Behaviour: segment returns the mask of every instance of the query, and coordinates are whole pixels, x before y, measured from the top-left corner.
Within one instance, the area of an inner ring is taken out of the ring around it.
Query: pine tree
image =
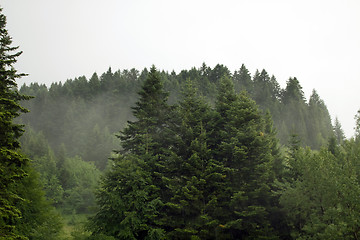
[[[97,196],[98,204],[100,209],[92,220],[90,227],[94,232],[94,234],[103,234],[116,237],[120,239],[140,239],[164,236],[164,232],[161,228],[159,213],[164,201],[170,197],[167,196],[166,177],[166,162],[169,156],[169,152],[174,134],[169,131],[170,119],[170,108],[167,104],[167,99],[168,95],[163,89],[162,81],[158,72],[153,65],[148,75],[139,94],[140,98],[133,109],[133,113],[137,120],[127,122],[128,126],[122,131],[119,137],[122,141],[121,145],[122,149],[116,152],[120,155],[113,159],[114,163],[111,171],[106,174],[104,178]]]
[[[17,58],[22,52],[13,53],[19,47],[11,47],[12,41],[6,29],[6,17],[2,14],[2,10],[0,7],[0,239],[22,239],[22,236],[14,233],[14,228],[16,221],[21,215],[19,209],[15,206],[17,202],[22,200],[17,194],[14,188],[15,184],[21,180],[26,174],[25,167],[28,163],[28,159],[19,153],[20,145],[18,139],[21,135],[23,131],[22,125],[14,124],[14,119],[22,113],[27,111],[19,105],[19,101],[29,99],[29,97],[19,94],[16,89],[17,85],[15,80],[25,75],[17,73],[13,66]]]
[[[214,211],[221,211],[218,202],[222,202],[221,196],[224,192],[223,177],[226,173],[223,165],[219,162],[212,158],[211,150],[208,146],[208,133],[212,131],[212,122],[213,112],[204,99],[199,97],[197,91],[193,86],[192,82],[188,80],[184,88],[182,101],[180,101],[178,109],[179,122],[177,130],[177,143],[174,152],[176,156],[173,164],[169,165],[172,176],[170,182],[171,197],[165,205],[167,210],[165,219],[168,224],[168,231],[167,236],[171,239],[189,239],[193,238],[206,239],[214,239],[216,235],[216,230],[219,224],[218,220],[214,216]]]
[[[355,124],[356,122],[355,127],[355,135],[356,139],[359,139],[360,137],[360,110],[358,110],[357,114],[355,116],[355,122],[356,120]]]
[[[253,93],[253,84],[249,70],[244,66],[246,65],[242,64],[239,70],[240,71],[235,71],[233,75],[234,87],[237,92],[243,91],[244,90],[251,94]]]
[[[155,155],[161,152],[161,148],[166,148],[170,142],[163,138],[163,134],[167,131],[167,127],[169,123],[169,112],[170,108],[167,104],[168,94],[163,89],[163,85],[160,79],[160,76],[154,65],[150,70],[149,74],[140,92],[139,91],[140,98],[135,107],[133,107],[133,114],[137,120],[133,121],[129,121],[127,126],[119,136],[122,142],[122,153],[129,153],[129,152],[140,155],[146,153],[150,153]]]
[[[225,222],[224,226],[223,233],[230,236],[235,239],[250,238],[273,237],[274,233],[270,225],[269,216],[267,208],[271,202],[271,185],[274,179],[274,175],[272,171],[273,161],[272,151],[261,114],[254,101],[250,100],[245,92],[235,96],[232,85],[229,79],[223,79],[220,86],[219,93],[216,104],[216,111],[221,115],[221,119],[216,127],[216,131],[221,131],[218,135],[216,158],[224,162],[225,166],[232,170],[228,171],[229,186],[231,190],[230,198],[228,199],[229,213],[223,220]]]
[[[340,122],[336,116],[334,123],[334,125],[333,132],[334,130],[335,139],[337,144],[342,144],[345,139],[345,135]]]
[[[314,89],[310,97],[309,102],[309,111],[307,124],[308,136],[308,145],[314,149],[318,149],[327,142],[327,141],[333,134],[330,115],[324,102],[317,93],[315,89]]]
[[[286,125],[286,129],[285,131],[288,135],[284,134],[281,139],[282,143],[287,144],[290,134],[297,134],[304,142],[304,144],[308,143],[304,141],[308,140],[307,133],[307,128],[306,123],[308,111],[308,107],[305,102],[304,92],[303,94],[302,88],[299,82],[296,78],[290,78],[287,82],[287,86],[283,92],[282,99],[281,99],[283,106],[281,110],[282,112],[282,118]]]

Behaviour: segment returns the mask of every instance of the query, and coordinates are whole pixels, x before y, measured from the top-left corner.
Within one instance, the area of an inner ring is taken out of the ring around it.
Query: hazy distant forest
[[[346,140],[340,122],[336,119],[332,122],[325,103],[314,89],[308,100],[304,95],[300,82],[294,76],[288,79],[285,88],[281,88],[276,78],[263,69],[251,74],[244,64],[232,73],[226,66],[219,64],[211,68],[206,64],[176,73],[157,70],[154,66],[140,70],[110,70],[99,75],[95,73],[88,79],[84,76],[47,86],[32,82],[17,88],[16,79],[23,76],[12,67],[22,52],[12,45],[6,29],[6,17],[0,12],[0,161],[0,239],[77,239],[84,240],[141,239],[360,239],[360,110],[355,117],[355,136]]]

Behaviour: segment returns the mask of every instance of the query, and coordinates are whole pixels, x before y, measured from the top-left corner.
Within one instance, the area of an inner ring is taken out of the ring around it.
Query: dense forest
[[[23,76],[14,69],[13,65],[21,54],[16,47],[11,47],[11,40],[6,30],[6,17],[0,12],[1,47],[0,78],[0,239],[230,239],[359,239],[360,193],[360,110],[355,117],[355,136],[346,140],[339,121],[335,119],[333,125],[326,105],[314,89],[307,101],[299,81],[293,76],[282,90],[275,77],[268,74],[266,70],[256,71],[252,76],[244,64],[234,73],[221,63],[212,68],[204,63],[201,67],[184,70],[179,73],[159,71],[153,66],[149,69],[108,71],[98,76],[95,72],[89,80],[83,76],[47,86],[31,83],[18,89],[15,80]]]

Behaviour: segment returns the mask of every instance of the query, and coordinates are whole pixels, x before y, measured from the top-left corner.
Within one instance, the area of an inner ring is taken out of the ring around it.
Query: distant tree
[[[89,84],[90,92],[93,94],[91,95],[95,95],[99,93],[100,87],[101,86],[99,78],[96,72],[95,71],[89,81]]]
[[[238,92],[245,90],[249,93],[252,94],[253,92],[253,84],[249,70],[244,66],[246,65],[242,64],[239,70],[234,72],[233,76],[234,86],[235,90]]]
[[[230,78],[231,74],[228,68],[225,66],[221,64],[217,64],[211,71],[209,77],[210,82],[218,82],[221,78],[226,77]]]
[[[333,136],[333,128],[331,122],[331,118],[327,108],[324,102],[317,93],[315,89],[314,89],[310,97],[308,107],[309,105],[309,111],[306,124],[308,132],[308,140],[307,144],[314,149],[318,149],[322,146],[325,145],[328,139]]]
[[[287,84],[282,97],[282,101],[284,104],[288,104],[292,101],[300,102],[304,102],[305,101],[304,94],[302,90],[302,88],[299,82],[296,77],[292,78],[289,78],[289,81],[288,79]]]
[[[14,119],[20,115],[20,112],[27,112],[24,108],[19,105],[20,101],[29,99],[29,97],[19,94],[15,80],[25,75],[17,73],[13,66],[17,60],[17,58],[22,52],[13,53],[19,47],[11,47],[12,41],[6,29],[6,17],[2,14],[2,10],[0,7],[0,239],[4,239],[8,240],[15,239],[25,239],[24,235],[16,233],[15,228],[16,221],[21,217],[20,209],[16,207],[17,202],[24,200],[18,194],[16,190],[16,184],[20,182],[26,175],[26,167],[29,161],[26,157],[19,153],[20,145],[18,139],[21,135],[23,131],[22,125],[14,124]]]
[[[360,135],[360,110],[358,110],[357,114],[355,116],[356,125],[355,126],[355,133],[356,139],[359,139]]]
[[[253,99],[254,99],[261,109],[266,110],[270,110],[273,114],[275,118],[279,115],[280,93],[280,87],[275,77],[274,76],[270,77],[264,68],[260,73],[257,69],[253,78],[254,87],[252,94]]]
[[[95,189],[97,189],[100,178],[100,172],[93,163],[85,162],[79,157],[75,157],[73,158],[66,158],[64,164],[63,168],[64,173],[67,177],[67,184],[64,188],[63,204],[62,207],[63,211],[68,214],[75,212],[78,213],[90,213],[95,206],[95,197],[94,193]]]
[[[338,144],[342,144],[345,139],[345,135],[340,122],[337,117],[336,117],[334,121],[334,125],[333,129],[335,137],[336,143]]]
[[[282,117],[282,121],[284,121],[286,128],[281,130],[286,133],[281,140],[283,144],[286,144],[291,134],[295,134],[299,136],[302,140],[302,144],[307,144],[308,137],[307,135],[308,133],[306,123],[308,112],[308,107],[305,101],[304,92],[303,94],[302,88],[299,82],[296,78],[290,78],[287,82],[286,88],[283,92],[281,101],[282,103],[281,113]]]

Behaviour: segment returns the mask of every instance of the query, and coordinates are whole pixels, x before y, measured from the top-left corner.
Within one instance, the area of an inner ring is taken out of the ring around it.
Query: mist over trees
[[[298,78],[290,77],[282,90],[275,77],[262,70],[257,70],[252,76],[244,64],[232,73],[226,66],[219,64],[212,68],[203,63],[200,67],[182,71],[178,73],[159,71],[153,66],[148,70],[109,70],[99,76],[95,72],[89,80],[83,76],[47,86],[34,83],[17,88],[16,79],[25,76],[14,69],[14,64],[21,53],[14,47],[5,27],[6,19],[0,10],[0,239],[60,239],[100,240],[127,239],[359,239],[360,229],[360,164],[360,109],[355,116],[355,136],[347,140],[337,118],[332,123],[326,105],[315,89],[307,101]]]
[[[105,168],[107,157],[117,144],[113,134],[125,127],[127,121],[134,118],[130,110],[137,98],[137,94],[148,74],[147,68],[141,71],[135,69],[112,72],[111,67],[110,69],[99,77],[95,72],[88,81],[84,76],[61,83],[53,83],[49,88],[44,85],[33,83],[21,87],[20,92],[27,95],[35,96],[35,100],[23,104],[32,112],[21,117],[21,121],[36,132],[41,131],[55,152],[63,143],[69,156],[80,155],[86,162],[93,162],[101,170]],[[270,111],[281,143],[286,144],[292,134],[300,135],[303,145],[318,149],[326,143],[333,133],[333,129],[330,116],[324,102],[314,89],[308,101],[306,100],[299,81],[295,78],[290,78],[287,82],[285,89],[281,89],[275,77],[270,75],[264,70],[255,72],[253,78],[243,64],[239,70],[232,73],[223,65],[217,65],[212,69],[204,64],[199,69],[182,70],[179,74],[174,73],[160,72],[165,91],[169,92],[168,102],[172,104],[178,102],[181,94],[181,90],[189,79],[208,103],[213,106],[215,101],[220,78],[228,77],[233,83],[235,92],[247,91],[249,95],[259,106],[263,112]]]
[[[325,239],[336,232],[337,236],[353,236],[357,233],[356,224],[351,227],[348,219],[330,217],[333,211],[348,211],[342,208],[334,210],[335,204],[347,204],[351,197],[346,195],[347,200],[332,197],[333,201],[325,204],[323,199],[328,197],[326,191],[319,188],[334,189],[340,194],[347,194],[348,189],[328,183],[330,174],[336,168],[339,181],[349,181],[358,175],[343,175],[343,158],[359,145],[356,141],[345,140],[340,122],[336,119],[333,126],[325,104],[314,89],[307,102],[299,81],[295,78],[289,78],[285,89],[281,89],[274,76],[270,76],[265,70],[256,71],[252,78],[244,64],[232,74],[223,64],[212,69],[204,64],[198,69],[194,68],[176,73],[159,72],[154,67],[140,71],[134,69],[112,72],[111,68],[99,77],[95,72],[88,81],[84,76],[63,83],[53,83],[49,88],[35,83],[22,86],[19,92],[36,96],[34,100],[24,103],[34,114],[28,114],[20,119],[29,129],[22,139],[25,152],[35,160],[35,167],[40,173],[46,195],[63,214],[93,214],[82,237],[92,239],[255,239],[263,238],[276,239],[296,239],[306,237]],[[327,227],[331,221],[350,227]],[[354,161],[355,157],[351,155],[347,161]],[[315,207],[323,210],[318,212],[311,210]],[[324,173],[328,180],[320,179]],[[299,195],[304,204],[300,207]],[[101,171],[104,177],[99,182]]]

